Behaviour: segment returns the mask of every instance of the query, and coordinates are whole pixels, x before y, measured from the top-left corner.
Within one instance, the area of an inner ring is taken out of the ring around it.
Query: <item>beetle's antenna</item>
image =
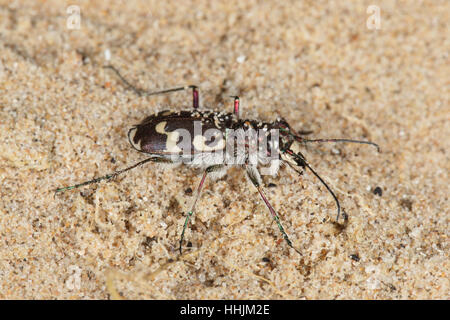
[[[126,89],[130,89],[134,92],[139,96],[150,96],[154,95],[163,94],[190,89],[194,90],[193,91],[193,107],[196,109],[199,105],[199,97],[198,86],[192,85],[181,87],[174,88],[158,91],[150,92],[152,91],[146,91],[137,87],[133,85],[122,76],[118,69],[111,65],[106,65],[102,67],[106,69],[111,69],[120,79],[126,86]]]
[[[129,167],[115,172],[104,176],[87,181],[75,185],[64,187],[62,187],[55,190],[55,193],[62,192],[73,189],[77,188],[90,184],[97,183],[104,180],[108,180],[114,178],[119,175],[137,167],[151,161],[158,162],[159,162],[166,159],[157,158],[153,157],[152,158],[148,158],[137,163]]]
[[[378,152],[382,151],[381,150],[378,144],[374,143],[370,141],[366,141],[349,139],[304,139],[300,137],[296,136],[295,135],[296,140],[300,142],[317,142],[321,143],[322,142],[339,142],[352,143],[365,144],[372,145],[376,147]]]
[[[307,167],[320,181],[326,188],[335,200],[337,207],[337,214],[336,221],[339,221],[340,214],[341,208],[339,201],[337,197],[330,187],[328,185],[320,176],[307,162],[292,151],[288,149],[286,152],[295,158],[297,163],[301,166]],[[295,171],[299,174],[301,173],[289,162],[287,161],[285,162]]]

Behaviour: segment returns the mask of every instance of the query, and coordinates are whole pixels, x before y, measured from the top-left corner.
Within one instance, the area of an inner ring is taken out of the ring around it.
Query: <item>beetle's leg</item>
[[[205,171],[203,175],[199,185],[198,184],[197,192],[196,196],[192,205],[190,211],[187,212],[186,218],[184,223],[182,232],[179,244],[180,244],[179,249],[181,255],[182,253],[182,244],[184,237],[185,231],[186,229],[191,216],[193,215],[198,198],[199,199],[203,186],[204,183],[208,174],[214,171],[220,170],[224,166],[222,165],[215,165],[208,167]]]
[[[193,89],[193,108],[196,109],[199,107],[199,94],[198,87],[193,85],[192,85],[188,87]]]
[[[55,193],[62,192],[73,189],[77,188],[90,184],[97,183],[103,180],[109,180],[114,178],[119,175],[137,167],[144,164],[148,162],[168,163],[172,163],[172,161],[171,160],[159,157],[151,157],[153,158],[148,158],[137,163],[131,166],[126,168],[107,175],[87,181],[74,185],[66,187],[62,187],[55,190]]]
[[[234,98],[234,111],[233,111],[237,118],[239,118],[240,106],[240,101],[238,96],[229,96],[233,98]]]
[[[250,180],[257,189],[262,199],[266,205],[270,212],[285,240],[289,246],[295,250],[298,254],[302,255],[300,251],[293,247],[292,243],[289,238],[282,225],[278,215],[268,200],[261,186],[261,182],[262,182],[260,174],[255,166],[247,165],[246,170],[248,176]]]
[[[114,72],[126,86],[126,89],[130,89],[140,96],[149,96],[168,93],[190,89],[194,90],[193,91],[193,106],[195,109],[199,107],[199,96],[198,87],[194,85],[187,86],[168,89],[159,91],[153,91],[155,92],[148,91],[138,88],[125,79],[118,70],[113,65],[107,65],[103,68],[113,70]]]

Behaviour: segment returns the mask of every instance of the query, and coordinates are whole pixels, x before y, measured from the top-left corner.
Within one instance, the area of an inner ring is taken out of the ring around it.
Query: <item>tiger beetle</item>
[[[196,195],[184,222],[179,243],[179,250],[181,255],[184,235],[190,219],[193,214],[207,175],[219,177],[225,175],[227,169],[232,166],[238,166],[244,168],[250,181],[255,187],[277,225],[284,239],[288,245],[301,255],[300,251],[294,247],[283,227],[279,217],[267,198],[263,190],[260,169],[268,163],[267,159],[285,164],[299,174],[306,168],[312,172],[325,187],[334,199],[337,207],[337,223],[340,216],[341,208],[338,198],[329,186],[309,164],[300,150],[302,146],[311,143],[334,142],[343,142],[373,145],[379,150],[379,146],[373,142],[348,139],[308,139],[301,137],[312,132],[296,132],[284,119],[280,118],[273,122],[264,122],[248,119],[240,119],[239,115],[240,107],[239,97],[234,96],[234,109],[232,113],[199,110],[199,92],[198,87],[193,85],[158,91],[150,92],[137,88],[125,79],[115,67],[108,65],[103,67],[112,70],[126,86],[140,96],[150,96],[192,89],[193,105],[193,110],[185,111],[164,111],[148,116],[139,124],[131,128],[128,132],[128,138],[132,147],[142,153],[150,155],[150,157],[119,171],[71,186],[55,189],[56,193],[65,191],[106,180],[110,180],[123,173],[149,162],[172,164],[183,163],[191,167],[203,169],[203,174],[197,189]],[[277,167],[270,173],[274,176],[277,172]],[[258,131],[258,135],[248,133]]]

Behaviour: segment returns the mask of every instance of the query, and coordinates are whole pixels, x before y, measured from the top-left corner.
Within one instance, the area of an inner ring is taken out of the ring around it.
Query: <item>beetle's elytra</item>
[[[285,163],[299,174],[301,168],[308,168],[320,181],[332,195],[337,205],[337,221],[340,214],[340,204],[335,194],[322,178],[316,173],[306,160],[301,151],[303,144],[318,142],[348,142],[374,145],[379,150],[378,146],[374,142],[346,139],[308,139],[301,137],[306,133],[298,133],[283,119],[278,119],[273,122],[263,122],[255,120],[239,118],[239,98],[234,96],[234,112],[232,113],[199,110],[199,93],[196,86],[181,87],[155,92],[146,92],[133,86],[112,66],[105,66],[115,72],[120,79],[131,89],[139,95],[153,95],[191,89],[193,93],[193,109],[188,111],[164,111],[148,116],[139,124],[132,127],[128,133],[128,139],[134,149],[150,156],[150,157],[122,170],[72,186],[56,189],[57,193],[104,180],[108,180],[148,162],[171,163],[184,163],[190,166],[201,168],[205,171],[197,188],[197,193],[192,205],[186,216],[179,243],[179,249],[181,254],[184,234],[190,218],[193,213],[207,175],[222,176],[230,166],[239,166],[245,169],[249,179],[256,188],[271,214],[288,245],[300,254],[293,246],[281,223],[278,215],[268,200],[262,188],[261,171],[270,167],[270,174],[276,174],[278,167],[278,163]]]
[[[224,133],[226,128],[231,128],[235,120],[234,114],[227,114],[212,112],[186,111],[175,112],[167,111],[163,111],[157,114],[152,115],[144,119],[141,123],[130,129],[128,135],[131,145],[137,150],[145,153],[162,155],[171,154],[178,154],[181,150],[189,148],[192,154],[207,152],[216,151],[225,147],[222,141],[218,141],[212,137],[206,141],[203,140],[204,134],[207,130],[215,129]],[[188,141],[180,141],[180,130],[185,130],[193,138]],[[196,138],[195,125],[197,123],[201,124],[201,131]]]

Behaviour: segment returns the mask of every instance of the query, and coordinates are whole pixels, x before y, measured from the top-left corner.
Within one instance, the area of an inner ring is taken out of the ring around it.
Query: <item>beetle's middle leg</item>
[[[234,109],[233,111],[237,118],[239,118],[240,110],[240,100],[238,96],[229,96],[233,98],[234,98]]]
[[[126,86],[126,89],[130,89],[138,95],[141,96],[150,96],[154,95],[163,94],[190,89],[192,89],[193,99],[193,108],[196,109],[199,107],[199,94],[198,87],[194,85],[187,86],[168,89],[159,91],[148,91],[138,88],[125,79],[121,74],[118,69],[111,65],[107,65],[103,67],[106,69],[111,69],[120,79]]]
[[[186,218],[184,223],[182,232],[179,244],[180,244],[179,249],[181,255],[182,253],[182,244],[184,237],[185,231],[186,229],[191,216],[193,215],[197,201],[199,198],[205,181],[208,174],[215,171],[221,170],[224,166],[225,165],[214,165],[209,167],[204,171],[204,172],[201,180],[198,186],[196,196],[192,205],[190,211],[187,212]]]

